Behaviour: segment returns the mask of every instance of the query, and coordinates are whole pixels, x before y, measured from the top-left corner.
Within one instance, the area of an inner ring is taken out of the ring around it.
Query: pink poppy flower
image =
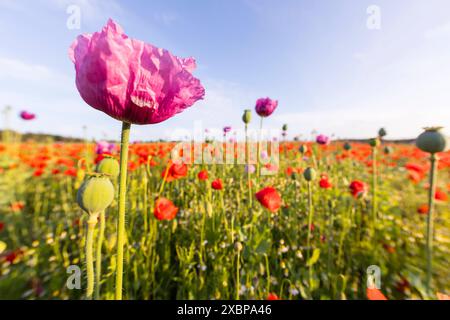
[[[330,140],[328,136],[321,134],[316,137],[316,142],[321,145],[328,145],[330,142]]]
[[[22,111],[20,114],[21,119],[28,121],[33,120],[36,118],[36,115],[32,113],[26,111]]]
[[[255,110],[258,115],[262,117],[267,117],[271,115],[274,112],[278,105],[278,101],[277,100],[273,100],[269,98],[259,98],[256,103]]]
[[[197,67],[193,58],[184,59],[176,57],[168,51],[129,37],[124,32],[120,26],[110,19],[105,27],[99,32],[78,36],[69,50],[69,55],[75,66],[76,72],[76,85],[81,96],[86,103],[94,108],[99,110],[118,120],[134,124],[149,124],[162,122],[189,107],[204,97],[205,90],[198,79],[190,73]]]

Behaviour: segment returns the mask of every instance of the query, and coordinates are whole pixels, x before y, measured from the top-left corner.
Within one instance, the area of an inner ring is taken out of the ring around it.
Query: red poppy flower
[[[18,249],[13,251],[12,251],[5,255],[4,259],[11,264],[15,262],[17,258],[18,259],[23,254],[22,250]]]
[[[0,221],[0,233],[4,228],[4,223]]]
[[[208,179],[208,172],[205,170],[203,170],[199,172],[198,175],[198,179],[202,181],[204,181]]]
[[[366,293],[368,299],[371,300],[388,300],[381,291],[375,288],[371,289],[372,288],[367,288]]]
[[[427,204],[423,204],[419,206],[417,210],[418,213],[424,215],[428,214],[429,208]]]
[[[392,245],[391,247],[390,245],[385,243],[384,245],[383,243],[383,247],[388,253],[392,254],[395,253],[396,250],[395,249]]]
[[[10,209],[14,212],[18,212],[22,210],[25,206],[26,205],[22,202],[15,202],[11,204]]]
[[[258,192],[256,195],[257,200],[266,208],[270,211],[274,212],[278,211],[281,206],[281,198],[277,190],[271,187],[266,187]]]
[[[267,300],[273,301],[276,300],[280,300],[280,299],[277,295],[273,293],[269,293],[268,298],[267,296]]]
[[[355,198],[364,195],[367,191],[367,187],[365,183],[361,181],[357,180],[356,180],[352,182],[351,183],[349,187],[351,193]]]
[[[287,176],[291,176],[295,171],[295,169],[291,167],[288,167],[286,170],[286,172]]]
[[[439,189],[437,189],[435,193],[435,199],[441,201],[447,201],[448,199],[448,197],[446,193]]]
[[[36,169],[33,174],[33,176],[38,177],[39,177],[45,172],[41,169]]]
[[[164,198],[159,198],[156,202],[155,204],[154,215],[158,220],[173,220],[176,216],[179,209],[168,199]]]
[[[408,177],[408,179],[414,183],[419,183],[424,177],[424,175],[420,173],[414,171],[410,171]]]
[[[217,179],[215,180],[211,183],[211,187],[216,190],[222,190],[223,188],[223,184],[221,179]]]
[[[166,181],[169,182],[182,178],[186,176],[188,172],[188,168],[186,164],[171,164],[169,168],[163,171],[161,176],[162,176],[163,180],[167,173]]]
[[[409,171],[414,171],[418,173],[422,173],[425,172],[426,168],[418,164],[412,163],[407,163],[405,166],[405,168]]]
[[[105,156],[111,156],[112,154],[108,152],[104,152],[106,153],[101,153],[97,155],[94,161],[95,164],[97,164],[105,158]]]
[[[64,175],[69,176],[76,177],[77,175],[77,169],[72,167],[73,168],[69,168],[65,170]]]
[[[333,187],[332,183],[328,180],[328,177],[323,177],[319,182],[319,184],[320,188],[325,189],[329,189]]]

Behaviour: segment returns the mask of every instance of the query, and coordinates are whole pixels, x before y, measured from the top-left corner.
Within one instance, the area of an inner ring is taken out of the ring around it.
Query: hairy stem
[[[105,213],[106,212],[102,211],[99,216],[100,218],[99,231],[98,240],[97,238],[96,257],[96,281],[97,285],[95,289],[95,298],[97,301],[100,297],[100,282],[101,278],[102,260],[102,247],[104,238],[105,226]]]
[[[125,234],[125,213],[126,199],[127,177],[128,156],[129,142],[129,136],[131,124],[123,122],[122,127],[121,140],[120,163],[119,190],[119,207],[118,216],[117,239],[117,265],[116,276],[115,299],[118,300],[122,300],[123,269],[124,250]]]

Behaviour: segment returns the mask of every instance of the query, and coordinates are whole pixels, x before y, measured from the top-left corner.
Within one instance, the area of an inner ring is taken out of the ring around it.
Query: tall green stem
[[[245,124],[245,144],[246,156],[247,162],[246,160],[247,166],[247,184],[249,200],[248,204],[250,209],[252,206],[252,200],[251,181],[251,175],[249,167],[250,167],[250,152],[248,142],[248,126],[249,125]]]
[[[87,280],[87,284],[86,299],[92,299],[94,288],[94,274],[93,251],[93,239],[95,227],[97,222],[98,214],[90,214],[89,218],[87,222],[87,234],[85,252],[86,250],[86,260]]]
[[[431,292],[432,268],[433,234],[433,224],[434,202],[435,194],[436,190],[437,170],[438,158],[436,154],[432,154],[431,157],[430,182],[429,195],[429,207],[427,219],[427,235],[426,240],[427,254],[427,267],[426,286],[428,294],[432,293]]]
[[[312,196],[312,192],[311,181],[308,181],[308,221],[307,242],[307,253],[308,251],[307,258],[308,263],[311,255],[310,241],[311,235],[311,230],[313,218],[313,209]],[[309,281],[310,289],[312,286],[312,265],[310,265],[309,268]]]
[[[372,218],[373,228],[375,231],[375,225],[377,214],[377,148],[373,146],[372,151]]]
[[[99,216],[100,218],[99,231],[98,240],[97,238],[96,259],[96,281],[97,285],[95,288],[95,298],[97,301],[100,297],[100,283],[101,279],[102,259],[102,247],[104,238],[105,226],[105,213],[106,212],[102,211]]]
[[[240,300],[239,289],[240,291],[240,250],[237,250],[236,268],[236,289],[235,287],[236,293],[236,300]]]
[[[260,129],[258,142],[257,151],[257,165],[256,172],[258,176],[258,180],[259,182],[260,172],[260,168],[261,154],[262,136],[263,121],[263,117],[260,117]]]
[[[128,156],[129,142],[129,136],[131,124],[123,122],[122,127],[121,140],[120,163],[119,188],[119,209],[118,216],[117,239],[117,260],[116,281],[115,296],[116,300],[122,300],[123,267],[125,234],[125,215],[126,199],[127,177]]]

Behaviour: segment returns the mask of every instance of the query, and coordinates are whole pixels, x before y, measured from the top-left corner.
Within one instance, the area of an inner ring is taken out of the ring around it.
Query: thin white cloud
[[[52,73],[46,66],[35,64],[31,64],[15,59],[3,57],[0,57],[0,78],[14,78],[24,80],[34,80],[47,79],[52,77]]]
[[[179,19],[179,16],[176,14],[174,13],[165,12],[161,13],[156,13],[154,14],[154,18],[156,21],[161,23],[165,25],[165,26],[169,26],[171,25]]]
[[[450,21],[428,30],[427,30],[424,35],[426,39],[435,39],[450,38]]]

